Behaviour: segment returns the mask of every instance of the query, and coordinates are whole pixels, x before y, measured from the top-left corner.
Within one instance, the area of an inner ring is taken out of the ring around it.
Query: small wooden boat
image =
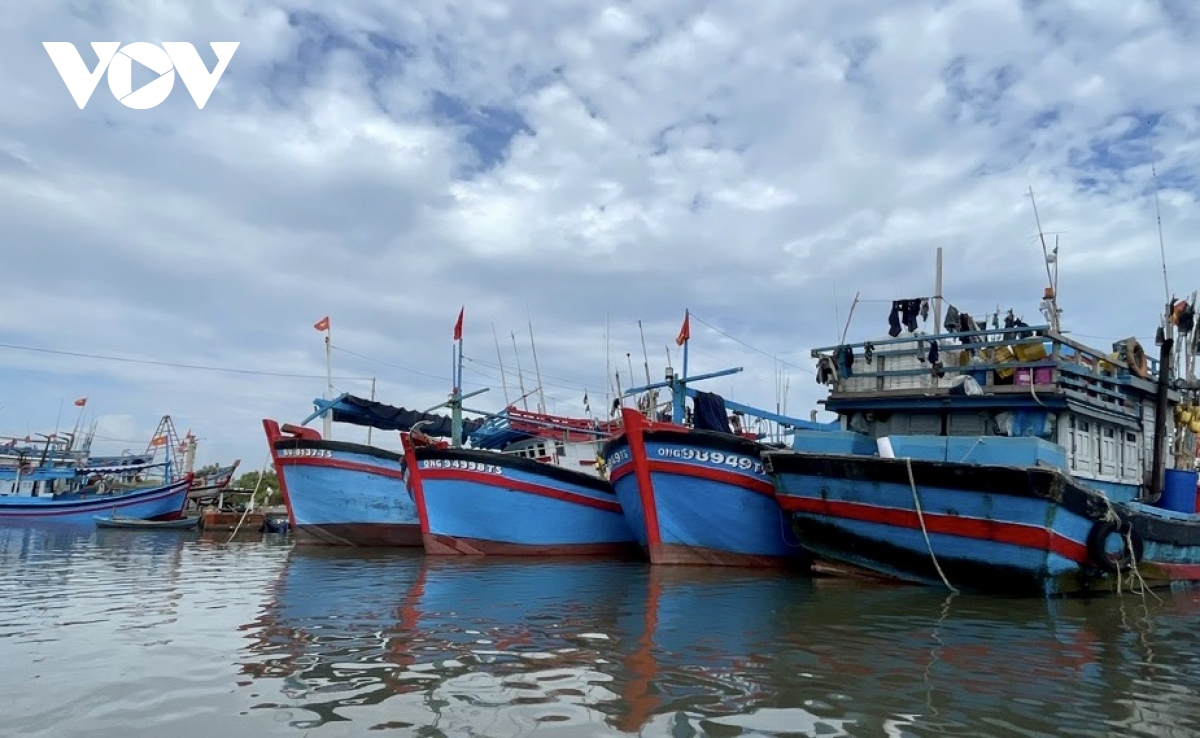
[[[106,528],[141,529],[150,529],[155,530],[164,529],[175,530],[194,529],[200,521],[200,517],[191,517],[168,520],[151,520],[119,516],[94,516],[93,518],[97,527]]]

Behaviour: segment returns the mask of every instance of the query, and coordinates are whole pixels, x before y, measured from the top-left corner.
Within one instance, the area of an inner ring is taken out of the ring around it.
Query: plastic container
[[[1193,471],[1173,469],[1166,469],[1165,474],[1164,490],[1158,504],[1160,508],[1187,514],[1195,514],[1197,509],[1197,486],[1200,473]]]

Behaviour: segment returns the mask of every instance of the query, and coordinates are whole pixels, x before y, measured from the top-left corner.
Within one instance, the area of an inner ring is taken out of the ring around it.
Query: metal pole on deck
[[[334,398],[334,393],[332,381],[332,358],[331,335],[331,326],[327,323],[325,331],[325,342],[327,365],[327,386],[325,395],[325,399],[330,401]],[[331,440],[332,428],[331,415],[331,411],[326,411],[323,415],[323,438],[326,440]]]
[[[371,386],[371,393],[370,398],[373,403],[376,398],[376,378],[373,376]],[[366,442],[368,446],[371,445],[373,427],[368,426]]]
[[[942,321],[943,260],[943,247],[938,247],[936,251],[936,265],[935,288],[933,311],[935,323],[933,334],[939,334],[943,332]]]

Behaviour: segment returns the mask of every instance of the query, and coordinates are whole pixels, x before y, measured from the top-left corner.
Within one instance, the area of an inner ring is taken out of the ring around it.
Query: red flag
[[[326,316],[314,324],[314,328],[319,331],[328,331],[330,328],[330,320],[329,316]]]
[[[461,340],[462,334],[464,315],[465,305],[461,309],[454,327],[453,340]]]
[[[85,407],[87,400],[86,396],[78,399],[73,402],[76,407]]]
[[[685,313],[685,319],[676,340],[677,345],[681,346],[690,339],[690,313]]]
[[[166,436],[157,436],[152,438],[150,442],[151,447],[165,446],[168,440]]]

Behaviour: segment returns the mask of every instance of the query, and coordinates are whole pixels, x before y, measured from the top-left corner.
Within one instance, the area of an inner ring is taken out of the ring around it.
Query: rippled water
[[[1200,730],[1200,593],[1189,591],[1077,601],[1018,600],[954,596],[933,589],[772,573],[585,561],[431,560],[414,553],[295,549],[277,536],[228,544],[192,533],[0,528],[0,736],[524,736],[734,736],[1118,735],[1195,736]]]

